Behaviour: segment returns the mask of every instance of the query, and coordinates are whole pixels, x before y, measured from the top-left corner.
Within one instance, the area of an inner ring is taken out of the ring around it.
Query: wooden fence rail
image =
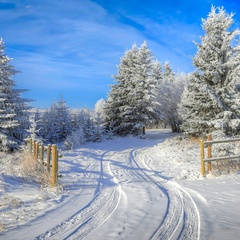
[[[28,150],[33,156],[33,157],[43,165],[46,166],[46,170],[48,174],[51,174],[51,185],[52,187],[56,186],[58,179],[58,157],[59,159],[58,149],[56,145],[55,144],[51,145],[49,144],[46,146],[43,145],[43,144],[36,141],[32,139],[27,139],[27,142]],[[50,168],[52,168],[52,170],[50,173]]]
[[[215,144],[224,143],[228,143],[233,142],[240,141],[240,138],[236,138],[223,140],[212,140],[212,135],[210,134],[208,135],[208,139],[207,141],[201,140],[200,143],[200,154],[201,170],[201,174],[204,176],[206,176],[205,165],[205,163],[208,163],[208,172],[212,171],[211,170],[211,163],[212,161],[225,160],[236,159],[240,159],[240,155],[234,155],[219,157],[212,157],[212,145]],[[205,158],[204,153],[204,148],[206,145],[208,150],[207,153],[207,158]]]

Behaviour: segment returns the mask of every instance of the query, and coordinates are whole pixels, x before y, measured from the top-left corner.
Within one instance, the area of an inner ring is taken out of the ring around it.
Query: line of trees
[[[118,67],[118,71],[117,75],[113,76],[116,81],[116,84],[111,86],[111,90],[105,103],[104,110],[104,124],[107,129],[112,131],[114,134],[125,135],[130,133],[141,134],[145,134],[145,127],[160,120],[166,124],[170,124],[174,132],[179,130],[180,121],[177,114],[177,103],[179,102],[182,91],[187,78],[187,74],[181,74],[177,76],[173,73],[172,69],[169,63],[167,61],[163,66],[160,62],[154,58],[152,53],[147,46],[145,41],[138,49],[135,43],[133,44],[131,49],[127,50],[122,58]]]
[[[99,141],[102,137],[103,131],[112,134],[125,135],[129,133],[144,134],[146,126],[161,122],[172,127],[173,132],[182,131],[190,135],[199,136],[213,131],[220,130],[226,134],[233,135],[239,134],[240,128],[240,48],[239,39],[240,29],[231,30],[234,14],[228,14],[223,7],[212,7],[208,17],[202,20],[202,25],[205,35],[201,37],[201,43],[196,43],[198,51],[192,60],[196,70],[189,74],[177,74],[172,71],[171,65],[167,62],[163,64],[154,58],[145,41],[139,48],[134,43],[131,49],[126,51],[119,62],[117,74],[113,76],[115,83],[111,87],[107,100],[101,99],[96,105],[97,110],[95,116],[91,116],[87,111],[81,110],[74,114],[70,114],[63,96],[58,102],[54,101],[50,108],[42,114],[37,113],[29,118],[29,105],[30,100],[22,98],[21,94],[26,90],[15,89],[15,81],[11,79],[17,72],[10,63],[11,59],[4,53],[4,42],[0,38],[0,151],[14,150],[20,146],[26,136],[36,137],[51,142],[65,142],[65,148],[71,148],[75,144],[81,144],[87,141]]]
[[[30,127],[28,131],[31,138],[48,143],[58,143],[63,142],[63,149],[71,149],[78,145],[82,144],[89,141],[101,141],[104,135],[104,130],[101,124],[100,120],[97,115],[91,114],[89,110],[85,109],[70,111],[67,105],[63,95],[62,94],[59,101],[54,100],[52,104],[49,109],[44,111],[41,113],[38,111],[32,114],[31,119],[31,123]]]
[[[15,81],[11,78],[18,72],[10,63],[11,59],[4,53],[4,43],[2,39],[0,39],[0,151],[13,151],[20,148],[27,136],[37,140],[49,143],[49,142],[53,143],[64,142],[64,148],[68,149],[72,148],[76,145],[82,144],[88,141],[101,141],[104,132],[100,120],[99,116],[92,116],[88,110],[84,109],[70,113],[63,95],[58,102],[56,99],[47,111],[32,113],[32,109],[29,105],[31,100],[22,98],[21,94],[27,90],[15,89]]]
[[[196,43],[198,50],[193,59],[193,63],[196,69],[193,73],[176,76],[168,63],[164,63],[163,74],[161,65],[157,60],[153,60],[153,55],[144,42],[139,49],[134,44],[130,50],[126,51],[120,62],[118,69],[118,74],[114,76],[116,84],[112,86],[105,105],[105,125],[108,129],[112,129],[114,133],[119,134],[135,133],[144,132],[145,126],[159,119],[165,123],[170,125],[173,131],[179,131],[181,130],[190,135],[197,136],[218,130],[220,130],[229,135],[239,134],[240,128],[240,52],[239,37],[240,33],[239,29],[229,31],[229,29],[233,23],[233,18],[234,14],[228,14],[223,7],[217,7],[212,6],[211,11],[206,19],[202,20],[202,26],[206,33],[201,39],[202,43]]]

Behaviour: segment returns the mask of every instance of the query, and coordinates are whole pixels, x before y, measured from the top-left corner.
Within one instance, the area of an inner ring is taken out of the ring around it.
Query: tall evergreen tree
[[[239,30],[228,31],[233,22],[233,14],[227,14],[223,7],[219,8],[212,6],[211,11],[207,18],[202,20],[202,26],[206,33],[201,39],[202,43],[196,43],[198,51],[193,59],[193,63],[198,70],[191,75],[189,84],[184,91],[180,106],[180,113],[183,121],[182,128],[187,133],[194,135],[204,134],[212,131],[221,129],[228,134],[237,134],[240,130],[240,111],[237,85],[240,73],[240,47],[233,41],[239,38],[240,32]]]
[[[153,55],[144,42],[138,50],[135,44],[134,44],[131,49],[125,52],[118,67],[118,74],[114,77],[118,84],[113,85],[105,106],[107,119],[106,120],[106,124],[109,129],[112,128],[114,132],[118,134],[137,133],[140,131],[145,134],[145,125],[149,122],[157,118],[156,104],[158,104],[154,93],[154,89],[157,83],[155,78],[151,78]]]
[[[11,60],[4,52],[4,43],[2,39],[0,39],[0,150],[5,151],[17,149],[23,141],[26,136],[27,132],[26,131],[29,126],[28,111],[29,107],[28,106],[29,100],[21,98],[21,95],[25,90],[14,89],[15,85],[15,81],[11,79],[17,72],[12,65],[9,64]]]
[[[109,94],[104,108],[106,117],[105,121],[105,125],[107,129],[112,131],[117,134],[124,134],[131,131],[133,124],[124,122],[123,118],[126,118],[128,113],[126,107],[129,101],[128,96],[131,92],[134,87],[131,81],[136,73],[137,52],[137,48],[136,44],[133,44],[131,49],[126,51],[124,55],[121,59],[120,63],[118,66],[118,74],[112,77],[116,80],[116,84],[111,86],[111,90]],[[131,110],[128,112],[131,113]]]
[[[57,104],[57,118],[56,120],[57,132],[59,140],[59,141],[63,141],[71,132],[72,130],[70,113],[66,103],[66,101],[63,95],[60,98],[60,99]]]
[[[136,127],[140,126],[143,130],[144,135],[145,133],[145,125],[155,120],[159,117],[158,112],[158,108],[159,102],[158,104],[157,98],[155,94],[155,90],[157,86],[157,79],[152,77],[153,73],[153,56],[152,52],[148,48],[145,41],[140,47],[137,54],[137,70],[135,78],[134,77],[135,86],[133,90],[132,99],[134,99],[133,110],[134,108],[133,115],[135,118]]]

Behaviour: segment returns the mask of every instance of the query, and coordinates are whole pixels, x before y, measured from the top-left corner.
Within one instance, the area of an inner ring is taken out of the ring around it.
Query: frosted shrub
[[[45,186],[49,184],[50,180],[50,179],[46,171],[46,168],[40,164],[41,163],[36,160],[35,160],[31,154],[25,150],[21,152],[16,152],[11,154],[7,153],[0,153],[0,163],[2,167],[0,169],[0,174],[14,175],[20,177],[24,178],[26,181],[35,182],[41,185]]]
[[[212,154],[213,156],[217,156],[219,157],[233,155],[234,153],[234,149],[235,147],[233,143],[220,143],[222,144],[213,145],[212,148]]]
[[[218,157],[224,156],[231,155],[233,154],[234,144],[232,143],[221,143],[217,144],[213,144],[212,147],[212,155],[215,156],[220,156]],[[212,133],[212,139],[215,140],[220,140],[227,139],[227,138],[226,134],[221,131],[215,131],[213,132]]]
[[[217,161],[212,163],[212,166],[211,175],[216,176],[225,175],[235,173],[239,171],[240,171],[240,161],[236,160],[220,160],[222,161]]]
[[[46,169],[40,162],[33,158],[32,154],[26,151],[24,151],[20,154],[19,165],[19,174],[26,179],[33,182],[36,182],[44,186],[49,184],[50,182],[50,177],[46,170]]]
[[[233,119],[231,120],[230,121],[229,126],[231,129],[233,134],[235,134],[239,133],[240,129],[240,119]]]
[[[77,146],[81,145],[86,142],[86,140],[84,136],[83,130],[81,129],[80,129],[76,131],[71,134],[72,135],[67,136],[66,140],[64,141],[63,148],[64,150],[68,150],[73,149]]]
[[[212,162],[212,169],[211,174],[215,176],[230,174],[236,172],[240,170],[240,161],[238,160],[218,160],[220,161],[216,161]],[[212,156],[214,157],[218,157],[234,155],[240,154],[240,143],[238,142],[231,142],[229,143],[225,143],[213,144],[212,147]],[[212,138],[215,140],[229,139],[226,135],[226,134],[220,131],[216,131],[212,133]]]

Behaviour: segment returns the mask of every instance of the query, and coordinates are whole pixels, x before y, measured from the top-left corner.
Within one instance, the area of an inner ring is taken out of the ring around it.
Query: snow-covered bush
[[[210,174],[212,176],[218,176],[231,174],[236,173],[240,171],[240,161],[232,160],[223,160],[219,161],[216,161],[212,163],[212,166]]]
[[[27,150],[23,150],[21,151],[17,151],[13,153],[0,153],[0,159],[1,169],[0,173],[3,174],[11,175],[21,177],[27,181],[40,184],[42,186],[47,186],[50,182],[50,177],[48,173],[47,175],[46,169],[42,164],[35,159],[33,157]]]
[[[86,142],[86,139],[84,135],[83,129],[79,129],[79,130],[72,132],[72,134],[68,135],[65,141],[64,140],[63,149],[65,150],[69,150],[74,149],[74,148],[83,144]]]
[[[223,143],[213,144],[212,147],[212,156],[217,156],[217,157],[233,155],[235,150],[236,150],[236,143],[232,142],[228,143]],[[216,131],[212,132],[212,139],[215,140],[225,140],[230,138],[224,133],[220,130],[218,131]]]
[[[210,175],[217,176],[229,174],[240,171],[240,161],[236,159],[234,160],[229,159],[227,160],[223,160],[213,161],[211,164],[212,166]],[[227,156],[240,155],[240,141],[235,141],[237,142],[232,142],[222,143],[212,144],[212,157],[223,157]],[[231,138],[227,135],[220,129],[211,133],[213,141],[214,140],[223,140],[232,139],[232,136]]]
[[[30,181],[36,182],[41,185],[44,186],[48,186],[50,183],[50,175],[47,173],[46,168],[46,167],[41,164],[41,163],[32,157],[34,156],[27,151],[24,151],[19,154],[19,174],[27,180]]]

